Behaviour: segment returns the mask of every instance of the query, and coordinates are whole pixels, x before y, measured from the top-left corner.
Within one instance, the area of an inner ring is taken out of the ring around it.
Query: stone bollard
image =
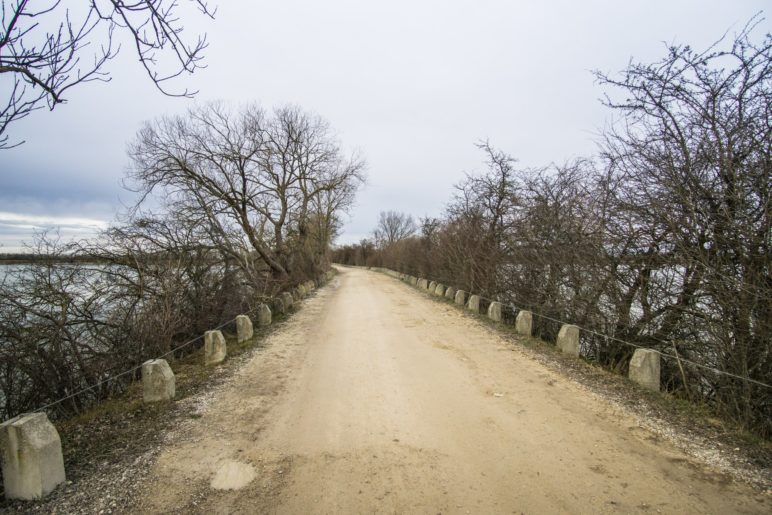
[[[466,305],[467,309],[476,313],[479,313],[479,309],[480,297],[477,295],[470,295],[470,296]]]
[[[441,284],[437,284],[434,291],[434,294],[438,296],[444,296],[445,290],[445,286]]]
[[[254,335],[253,326],[250,318],[246,315],[239,315],[236,317],[237,339],[238,343],[248,340]]]
[[[420,289],[424,289],[428,288],[428,282],[426,279],[422,278],[418,280],[417,285]]]
[[[660,391],[660,354],[650,349],[636,349],[629,364],[629,378],[635,382],[649,389],[656,391]]]
[[[445,297],[448,299],[453,300],[455,296],[456,292],[455,288],[451,286],[452,287],[447,287],[446,291],[445,292]]]
[[[213,330],[211,331],[206,331],[204,335],[204,361],[205,365],[211,365],[221,363],[225,359],[227,352],[226,342],[220,330]]]
[[[434,293],[434,292],[436,288],[437,284],[435,281],[431,281],[428,285],[428,288],[429,292]]]
[[[496,322],[501,322],[502,318],[502,306],[500,302],[492,301],[488,308],[488,318]]]
[[[270,308],[265,304],[259,304],[257,311],[257,317],[258,325],[262,327],[263,326],[267,326],[271,324],[272,320],[272,314]]]
[[[175,376],[167,361],[163,359],[154,359],[143,362],[142,369],[143,401],[147,403],[157,402],[171,400],[175,397]]]
[[[575,356],[579,356],[579,329],[576,325],[564,324],[561,328],[557,337],[556,346],[564,353],[570,354]]]
[[[50,422],[45,413],[28,413],[20,415],[0,424],[0,455],[2,459],[2,472],[6,499],[34,500],[45,496],[66,480],[60,437],[56,429]]]
[[[515,329],[516,333],[527,336],[532,336],[532,314],[530,311],[520,310],[516,318]]]
[[[292,308],[294,304],[294,300],[292,294],[289,292],[283,292],[279,297],[282,305],[282,309],[285,314],[289,313]]]
[[[455,300],[454,298],[455,304],[456,304],[460,306],[464,306],[466,302],[466,292],[462,290],[458,290],[455,295]]]

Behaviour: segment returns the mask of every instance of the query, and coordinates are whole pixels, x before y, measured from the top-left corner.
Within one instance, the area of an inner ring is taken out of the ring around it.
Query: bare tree
[[[160,119],[143,127],[130,149],[133,166],[129,178],[134,187],[143,194],[139,206],[152,191],[162,194],[170,210],[183,212],[207,229],[210,239],[219,250],[237,262],[251,281],[260,284],[266,268],[280,284],[303,268],[303,254],[308,247],[312,225],[320,223],[317,217],[325,215],[324,229],[329,232],[334,225],[333,217],[349,206],[363,178],[364,162],[355,155],[345,159],[339,145],[331,136],[328,124],[317,116],[310,115],[295,107],[278,108],[270,115],[255,106],[247,106],[237,113],[217,103],[191,109],[186,116]]]
[[[183,37],[179,3],[172,0],[137,0],[129,3],[118,0],[89,0],[81,5],[71,6],[60,0],[37,1],[19,0],[3,0],[0,15],[0,75],[3,79],[3,92],[0,101],[0,149],[14,147],[24,142],[11,142],[7,132],[11,124],[44,107],[51,109],[66,101],[65,95],[71,88],[87,82],[111,80],[105,65],[118,54],[120,46],[117,42],[121,33],[130,37],[138,59],[151,80],[164,94],[174,96],[191,96],[196,93],[188,90],[174,91],[167,86],[168,81],[201,67],[202,54],[207,45],[204,35],[191,42]],[[189,4],[208,17],[213,17],[214,11],[205,0],[189,0]]]
[[[414,234],[417,229],[416,225],[411,215],[392,211],[380,213],[378,224],[374,232],[374,238],[377,245],[383,247],[392,245],[397,242]]]
[[[772,348],[769,340],[772,256],[772,125],[772,36],[766,33],[758,43],[751,36],[763,20],[757,15],[727,45],[726,36],[702,53],[685,46],[671,46],[665,59],[652,64],[631,64],[620,78],[597,74],[602,83],[621,89],[624,100],[606,99],[609,106],[624,113],[625,125],[607,133],[603,152],[620,187],[613,199],[626,218],[626,225],[638,229],[640,244],[633,257],[657,256],[637,283],[642,300],[640,324],[651,339],[669,344],[672,351],[736,376],[768,383],[772,380]],[[698,385],[704,395],[745,424],[760,423],[768,435],[772,430],[768,392],[745,380],[700,371]]]

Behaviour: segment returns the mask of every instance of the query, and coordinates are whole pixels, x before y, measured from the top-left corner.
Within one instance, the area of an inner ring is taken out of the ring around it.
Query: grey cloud
[[[537,166],[595,152],[593,134],[605,124],[608,113],[597,100],[602,94],[593,81],[590,69],[621,70],[631,57],[648,62],[664,55],[663,41],[679,41],[704,49],[730,27],[741,25],[769,2],[750,0],[742,3],[707,0],[632,2],[598,1],[504,2],[489,0],[466,1],[388,2],[290,0],[279,2],[220,2],[217,18],[211,25],[196,17],[187,21],[186,32],[208,31],[207,68],[184,80],[200,92],[196,101],[220,99],[236,103],[256,101],[266,107],[292,102],[327,117],[345,145],[362,150],[369,163],[369,185],[360,195],[340,241],[355,241],[370,233],[381,210],[397,209],[418,216],[438,216],[464,172],[482,169],[481,154],[472,144],[483,137],[521,160],[522,166]],[[38,111],[14,128],[27,145],[0,155],[0,210],[31,215],[109,219],[128,195],[119,187],[127,162],[125,148],[143,120],[184,111],[191,102],[161,96],[149,82],[129,52],[111,64],[112,82],[72,90],[68,103],[51,112]],[[10,237],[1,226],[0,238]]]

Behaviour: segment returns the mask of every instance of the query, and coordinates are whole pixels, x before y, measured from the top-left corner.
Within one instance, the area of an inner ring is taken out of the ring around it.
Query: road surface
[[[366,270],[343,268],[332,284],[317,291],[285,326],[273,333],[258,352],[227,382],[201,400],[199,409],[160,454],[138,509],[158,513],[406,513],[449,514],[534,513],[769,513],[769,498],[710,471],[639,427],[635,421],[577,384],[535,362],[479,321],[390,277]]]

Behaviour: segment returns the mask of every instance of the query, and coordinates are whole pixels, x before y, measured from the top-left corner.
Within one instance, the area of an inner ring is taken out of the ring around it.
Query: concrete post
[[[649,389],[656,391],[660,391],[660,373],[661,367],[660,358],[660,354],[650,349],[636,349],[629,364],[629,378],[635,382]]]
[[[428,288],[429,292],[434,293],[434,292],[436,288],[437,284],[435,281],[431,281],[428,285]]]
[[[441,284],[438,283],[435,288],[434,292],[433,293],[438,296],[444,296],[445,290],[445,286]]]
[[[466,292],[462,290],[458,290],[455,295],[455,300],[454,298],[455,304],[456,304],[460,306],[464,306],[466,302]]]
[[[204,361],[205,365],[211,365],[220,363],[225,359],[227,352],[226,342],[220,330],[213,330],[211,331],[206,331],[204,335]]]
[[[410,285],[417,286],[418,284],[418,278],[414,277],[411,277],[410,283],[412,284]]]
[[[45,413],[30,413],[20,415],[0,424],[0,451],[5,497],[11,499],[31,500],[42,498],[55,489],[55,487],[66,480],[60,437],[56,429],[49,421]]]
[[[564,353],[570,354],[575,356],[579,356],[579,329],[576,325],[564,324],[561,328],[557,337],[556,346]]]
[[[479,307],[480,299],[478,295],[471,295],[467,303],[466,308],[471,311],[475,313],[479,313]]]
[[[283,313],[289,313],[292,308],[294,304],[294,300],[292,294],[289,292],[283,292],[280,296],[280,300],[282,305]]]
[[[488,308],[488,318],[496,322],[501,322],[502,318],[502,306],[500,302],[493,301],[495,302],[491,302]]]
[[[167,361],[163,359],[154,359],[143,362],[142,369],[143,401],[147,403],[157,402],[171,400],[175,397],[175,376]]]
[[[454,300],[455,295],[456,291],[454,287],[450,286],[449,288],[448,286],[445,292],[445,296],[447,299]]]
[[[532,314],[530,311],[520,310],[517,316],[515,326],[516,333],[527,336],[532,336]]]
[[[418,280],[418,287],[421,289],[427,289],[428,287],[428,283],[427,279],[422,278]]]
[[[239,315],[236,317],[237,341],[240,343],[249,339],[253,337],[253,327],[252,322],[247,315]]]
[[[270,325],[272,321],[272,314],[270,308],[265,304],[259,304],[257,311],[257,315],[258,325],[262,327]]]

